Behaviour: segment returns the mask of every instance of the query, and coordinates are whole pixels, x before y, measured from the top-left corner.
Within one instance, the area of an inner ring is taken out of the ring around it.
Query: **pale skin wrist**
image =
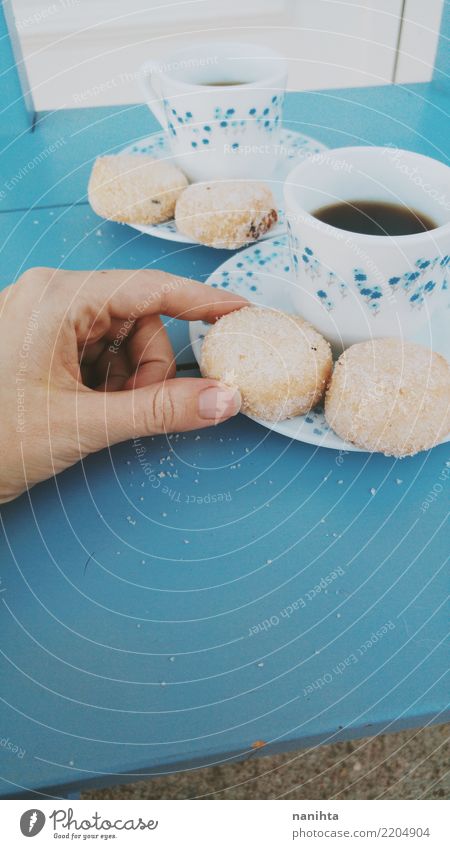
[[[175,378],[175,358],[159,313],[187,320],[203,319],[209,321],[247,304],[244,299],[164,272],[127,270],[68,272],[54,269],[40,268],[27,271],[17,282],[0,293],[0,346],[3,375],[0,391],[3,426],[0,442],[0,504],[11,500],[35,484],[72,465],[90,453],[126,439],[158,433],[187,430],[214,425],[237,413],[240,406],[240,396],[212,379]]]

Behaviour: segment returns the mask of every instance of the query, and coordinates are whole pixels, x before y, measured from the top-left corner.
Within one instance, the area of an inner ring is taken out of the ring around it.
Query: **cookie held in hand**
[[[245,307],[220,318],[207,334],[204,340],[201,355],[201,372],[203,376],[216,379],[239,390],[242,398],[242,412],[268,421],[279,421],[308,412],[321,400],[331,373],[332,361],[330,346],[322,336],[309,324],[299,317],[274,310],[255,307]]]

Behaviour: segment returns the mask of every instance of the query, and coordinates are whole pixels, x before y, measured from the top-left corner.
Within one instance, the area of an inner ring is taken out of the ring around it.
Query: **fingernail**
[[[198,406],[199,416],[204,419],[208,419],[217,422],[225,418],[235,415],[239,412],[241,405],[241,397],[239,392],[235,389],[222,386],[205,388],[199,395]]]

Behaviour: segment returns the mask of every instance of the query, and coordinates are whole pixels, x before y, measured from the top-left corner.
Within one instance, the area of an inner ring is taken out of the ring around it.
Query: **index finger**
[[[87,297],[91,310],[96,308],[99,314],[106,310],[111,317],[120,318],[131,317],[135,319],[153,314],[163,314],[180,319],[213,322],[219,317],[249,304],[246,299],[234,293],[162,271],[148,269],[85,272],[86,278],[83,284],[79,285],[78,294],[83,300]],[[80,272],[71,272],[78,275],[78,285]]]

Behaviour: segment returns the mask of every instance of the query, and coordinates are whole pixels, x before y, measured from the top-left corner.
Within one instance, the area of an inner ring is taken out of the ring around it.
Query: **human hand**
[[[240,407],[240,394],[211,379],[175,378],[175,361],[173,351],[159,314],[190,320],[201,319],[212,322],[218,317],[247,304],[244,298],[157,270],[66,271],[47,268],[35,268],[27,271],[17,282],[0,293],[0,357],[3,368],[0,396],[2,424],[0,443],[0,502],[10,501],[28,488],[72,465],[90,453],[124,440],[163,432],[182,431],[210,426],[236,414]]]

